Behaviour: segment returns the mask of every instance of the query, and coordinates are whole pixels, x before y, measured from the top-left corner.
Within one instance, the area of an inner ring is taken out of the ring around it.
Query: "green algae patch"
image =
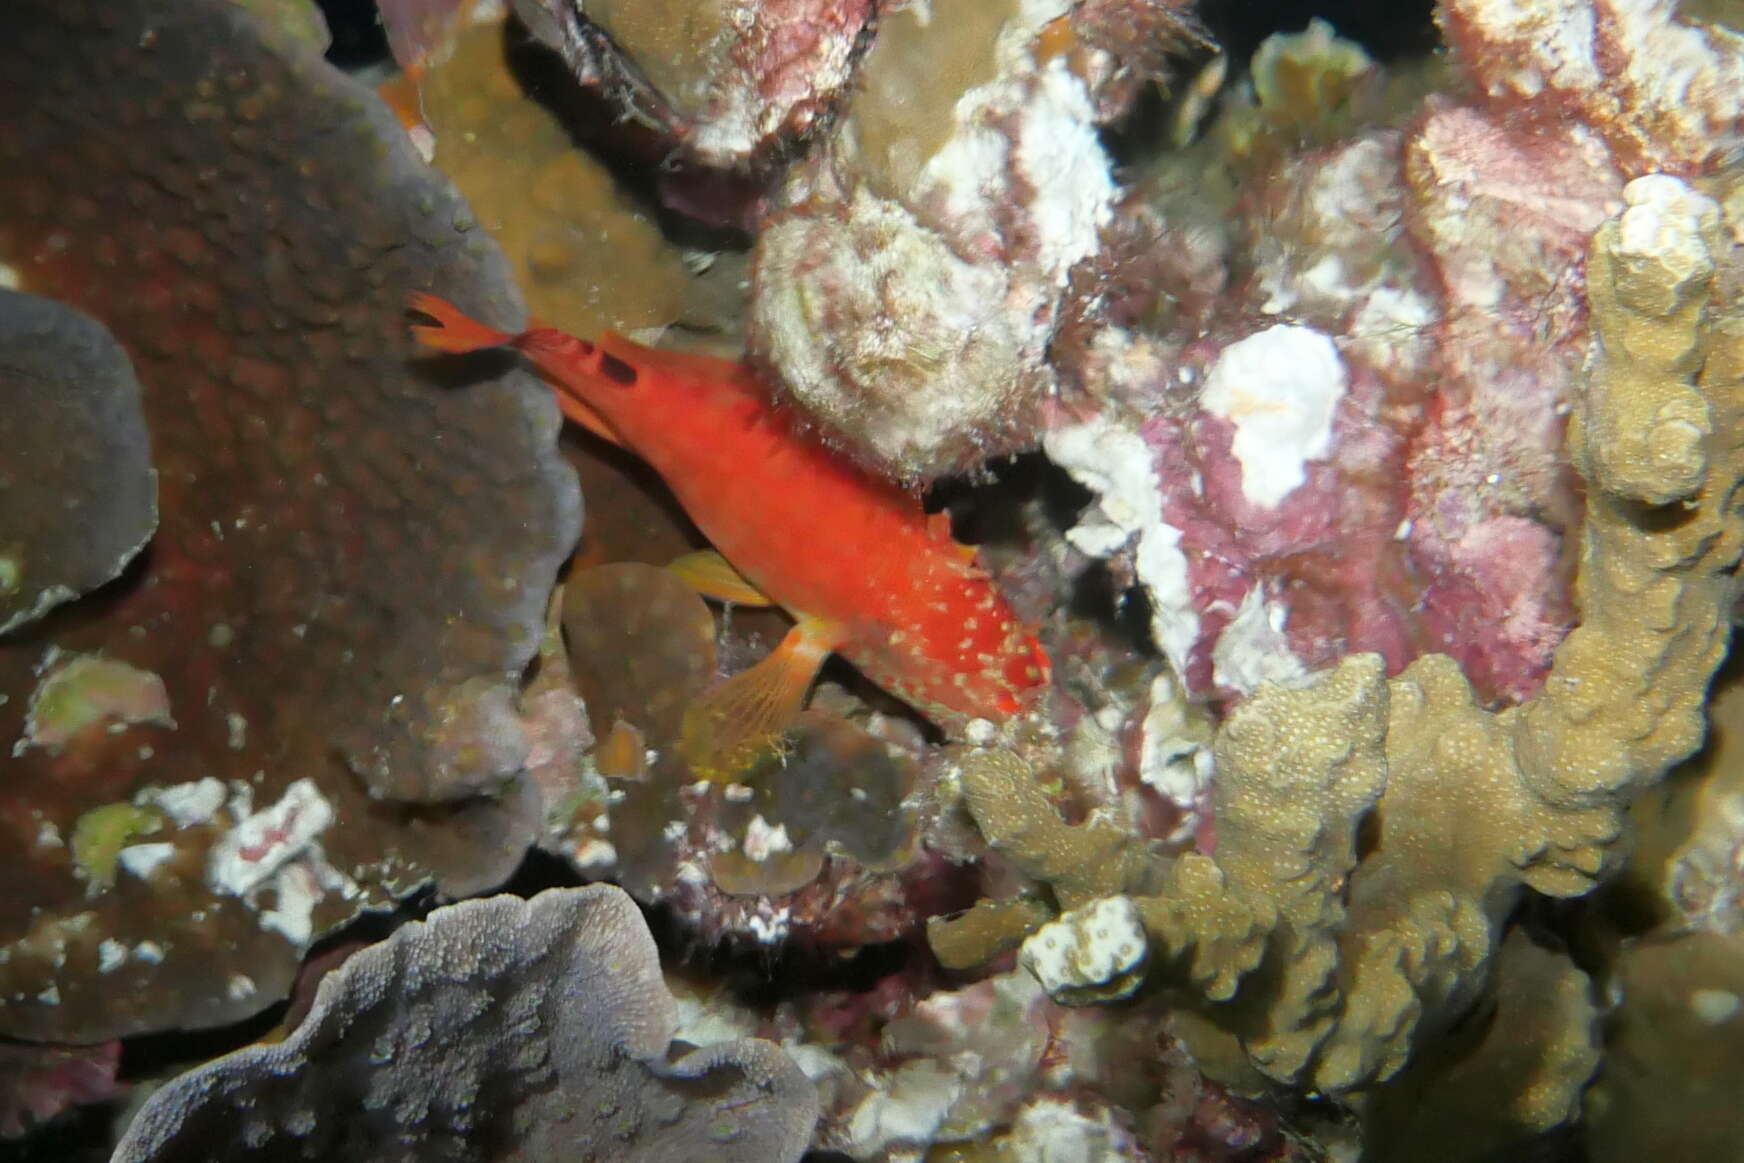
[[[120,802],[101,806],[84,813],[75,824],[70,847],[75,864],[83,873],[91,890],[105,890],[114,884],[120,851],[136,837],[153,832],[164,825],[164,818],[157,812],[128,803]]]

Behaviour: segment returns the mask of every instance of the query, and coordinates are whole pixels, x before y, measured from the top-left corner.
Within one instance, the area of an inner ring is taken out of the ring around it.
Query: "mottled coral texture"
[[[1045,401],[1059,389],[1047,348],[1065,316],[1102,289],[1096,278],[1074,288],[1074,271],[1103,253],[1118,191],[1098,132],[1114,91],[1130,94],[1129,66],[1180,32],[1180,16],[1167,5],[1020,4],[1014,1],[966,6],[947,18],[922,5],[895,6],[883,13],[849,110],[831,135],[789,173],[758,233],[751,310],[751,351],[772,370],[785,395],[848,451],[901,478],[930,479],[1033,443]]]
[[[678,157],[713,168],[767,164],[792,147],[836,109],[853,74],[862,34],[876,6],[868,0],[588,0],[515,0],[514,9],[538,39],[561,53],[580,83],[597,89],[628,120],[660,131]]]
[[[1132,897],[1148,939],[1153,976],[1190,987],[1215,1005],[1206,1013],[1223,1032],[1194,1046],[1213,1062],[1221,1036],[1259,1074],[1336,1095],[1369,1090],[1397,1074],[1420,1043],[1443,1033],[1487,991],[1504,921],[1527,890],[1560,897],[1582,895],[1620,861],[1624,812],[1633,796],[1700,744],[1708,682],[1727,647],[1744,527],[1737,494],[1744,472],[1744,328],[1729,292],[1738,261],[1714,201],[1677,179],[1659,174],[1635,180],[1622,191],[1627,210],[1598,228],[1587,254],[1585,291],[1593,322],[1593,351],[1570,417],[1571,459],[1588,486],[1575,591],[1582,623],[1562,641],[1542,691],[1519,707],[1487,712],[1455,660],[1438,653],[1419,658],[1389,682],[1377,654],[1351,654],[1331,670],[1285,684],[1262,683],[1217,732],[1212,851],[1160,859],[1140,840],[1102,819],[1067,826],[1013,758],[985,751],[961,763],[967,803],[987,838],[1068,910],[1114,894]],[[1523,1094],[1516,1133],[1543,1129],[1569,1116],[1592,1063],[1590,1011],[1574,1006],[1538,1055],[1514,1055]],[[1095,990],[1095,973],[1131,974],[1132,958],[1080,958],[1061,995]]]
[[[570,666],[598,738],[589,778],[561,798],[543,843],[595,875],[613,875],[641,900],[664,903],[706,940],[736,939],[774,947],[786,941],[850,947],[897,938],[919,927],[921,881],[933,867],[913,841],[914,811],[903,802],[914,779],[913,762],[846,720],[819,710],[804,712],[787,737],[787,748],[728,786],[698,781],[676,744],[685,713],[717,675],[716,622],[702,599],[673,573],[648,564],[621,562],[574,571],[565,585],[563,619]]]
[[[247,1157],[260,1160],[407,1161],[465,1159],[496,1163],[664,1163],[705,1159],[722,1163],[795,1163],[808,1144],[817,1114],[816,1090],[790,1059],[771,1043],[746,1038],[675,1048],[678,1011],[661,978],[657,949],[638,911],[623,891],[604,885],[546,892],[528,901],[501,896],[451,905],[353,957],[322,981],[312,1011],[286,1041],[243,1049],[183,1075],[156,1093],[135,1118],[114,1155],[115,1163]]]
[[[0,643],[0,739],[8,750],[0,879],[15,888],[0,901],[0,1032],[41,1039],[81,1039],[233,1021],[282,997],[304,949],[326,928],[433,880],[452,893],[480,892],[505,876],[532,835],[534,791],[521,773],[528,746],[514,705],[521,671],[535,651],[550,583],[579,526],[578,492],[555,450],[557,413],[546,392],[520,372],[443,385],[411,363],[402,305],[411,288],[431,288],[505,320],[519,309],[502,261],[447,183],[424,166],[384,106],[300,45],[282,44],[231,3],[12,3],[0,15],[0,256],[24,289],[64,301],[103,323],[134,362],[159,482],[160,528],[138,567],[97,601],[71,606]]]

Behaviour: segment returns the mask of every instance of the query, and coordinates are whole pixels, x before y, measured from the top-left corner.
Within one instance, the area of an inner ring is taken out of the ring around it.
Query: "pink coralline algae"
[[[1097,555],[1129,546],[1153,603],[1155,637],[1196,694],[1244,695],[1263,680],[1299,677],[1354,651],[1377,650],[1395,671],[1422,652],[1451,654],[1487,699],[1513,703],[1535,692],[1571,620],[1568,537],[1582,504],[1561,452],[1565,412],[1589,342],[1581,282],[1585,239],[1620,206],[1624,173],[1595,137],[1574,127],[1522,129],[1500,113],[1433,96],[1401,122],[1360,127],[1335,145],[1290,145],[1309,115],[1266,105],[1260,77],[1258,103],[1227,110],[1201,146],[1158,167],[1145,186],[1160,238],[1180,237],[1147,258],[1163,300],[1150,325],[1097,330],[1069,358],[1074,376],[1104,401],[1096,417],[1059,423],[1045,438],[1050,452],[1103,498],[1071,537]],[[1213,147],[1228,152],[1238,218],[1208,223],[1189,175]],[[1335,71],[1354,67],[1319,25],[1255,68]]]

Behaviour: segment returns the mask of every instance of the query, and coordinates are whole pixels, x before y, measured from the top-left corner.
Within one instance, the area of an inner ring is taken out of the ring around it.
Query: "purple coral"
[[[639,913],[623,891],[604,885],[546,892],[530,900],[498,896],[443,908],[352,957],[322,980],[311,1013],[286,1041],[243,1049],[184,1075],[158,1092],[137,1116],[114,1154],[114,1163],[150,1163],[186,1158],[321,1159],[334,1163],[390,1163],[462,1158],[500,1163],[548,1163],[595,1159],[626,1163],[793,1163],[806,1148],[817,1116],[817,1093],[799,1069],[772,1043],[747,1038],[682,1050],[672,1045],[679,1012],[661,977],[657,949]]]

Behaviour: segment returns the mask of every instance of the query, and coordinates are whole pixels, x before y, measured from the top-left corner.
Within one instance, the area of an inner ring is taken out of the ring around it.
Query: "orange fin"
[[[703,596],[738,605],[753,607],[766,607],[774,604],[771,600],[746,579],[720,554],[713,550],[699,550],[680,556],[666,567]]]
[[[551,383],[561,411],[565,418],[605,440],[620,447],[626,447],[624,440],[601,414],[590,404],[567,391],[562,384]]]
[[[732,782],[764,756],[780,746],[783,731],[803,707],[804,699],[822,662],[845,638],[840,626],[820,619],[802,618],[769,656],[710,691],[686,712],[678,747],[697,777],[717,782]]]
[[[468,353],[511,344],[518,338],[515,334],[492,328],[473,319],[445,300],[429,294],[418,292],[412,294],[408,301],[410,308],[435,320],[434,324],[414,323],[411,328],[414,337],[425,346],[448,353]]]
[[[411,328],[414,337],[425,346],[443,352],[461,354],[510,345],[520,346],[530,332],[514,334],[491,328],[471,318],[443,299],[429,294],[418,292],[411,295],[408,302],[411,309],[436,320],[435,324],[414,323]],[[623,446],[625,442],[593,406],[547,376],[564,417],[611,443]]]

